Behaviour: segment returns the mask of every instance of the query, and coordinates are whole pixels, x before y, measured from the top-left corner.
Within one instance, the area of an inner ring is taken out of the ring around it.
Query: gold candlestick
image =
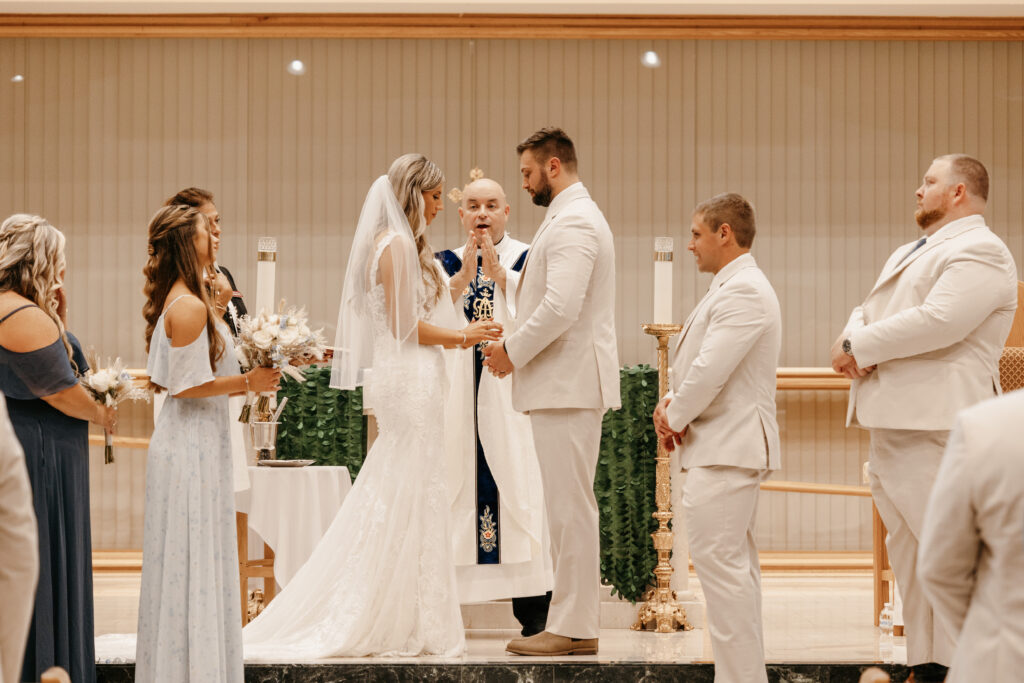
[[[652,516],[659,521],[658,530],[651,535],[658,555],[658,563],[654,571],[657,583],[646,592],[635,623],[631,626],[631,630],[649,630],[653,627],[657,633],[670,633],[679,630],[691,630],[692,626],[687,620],[685,610],[677,600],[675,592],[670,587],[670,581],[673,571],[670,561],[674,535],[667,525],[673,516],[671,508],[671,479],[669,454],[659,439],[656,460],[656,500],[657,510]],[[674,324],[643,324],[643,332],[658,338],[658,401],[668,390],[668,339],[682,330],[682,326]]]

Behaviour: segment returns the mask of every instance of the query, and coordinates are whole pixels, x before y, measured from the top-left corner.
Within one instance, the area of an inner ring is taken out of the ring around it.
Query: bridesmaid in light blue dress
[[[240,602],[227,396],[247,391],[275,391],[279,384],[280,370],[259,368],[241,376],[227,327],[216,313],[203,279],[216,257],[206,217],[194,208],[176,205],[159,210],[149,225],[149,259],[145,268],[147,301],[144,308],[149,356],[147,370],[153,384],[169,393],[155,424],[148,451],[143,556],[135,678],[136,682],[241,682],[243,678]]]

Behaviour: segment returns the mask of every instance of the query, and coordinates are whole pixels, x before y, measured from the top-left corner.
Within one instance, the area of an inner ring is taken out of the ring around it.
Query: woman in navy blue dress
[[[65,300],[62,288],[65,266],[64,235],[40,217],[16,213],[0,225],[0,385],[16,435],[24,451],[38,525],[40,565],[34,611],[20,680],[37,680],[50,666],[62,666],[76,683],[96,681],[94,639],[88,456],[88,421],[112,430],[115,425],[117,411],[94,402],[76,376],[88,369],[78,341],[64,329]]]

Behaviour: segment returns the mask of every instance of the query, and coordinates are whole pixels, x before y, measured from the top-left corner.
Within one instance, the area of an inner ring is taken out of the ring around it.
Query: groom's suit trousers
[[[595,638],[599,637],[600,587],[598,509],[593,488],[601,437],[603,409],[561,409],[531,410],[530,415],[533,435],[544,487],[544,497],[549,527],[554,579],[552,595],[546,626],[547,632],[575,638]]]

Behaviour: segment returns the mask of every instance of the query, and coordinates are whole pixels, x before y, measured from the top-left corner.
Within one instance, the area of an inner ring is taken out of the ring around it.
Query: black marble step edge
[[[714,673],[712,664],[585,662],[524,662],[488,663],[416,664],[412,663],[278,664],[246,665],[245,670],[245,683],[336,683],[354,681],[404,682],[517,683],[593,682],[598,683],[713,683]],[[862,671],[872,665],[861,663],[837,663],[833,664],[768,664],[768,683],[857,683]],[[134,683],[134,664],[99,664],[97,668],[97,683]],[[889,673],[894,683],[902,683],[910,674],[904,665],[876,664],[880,668]]]

